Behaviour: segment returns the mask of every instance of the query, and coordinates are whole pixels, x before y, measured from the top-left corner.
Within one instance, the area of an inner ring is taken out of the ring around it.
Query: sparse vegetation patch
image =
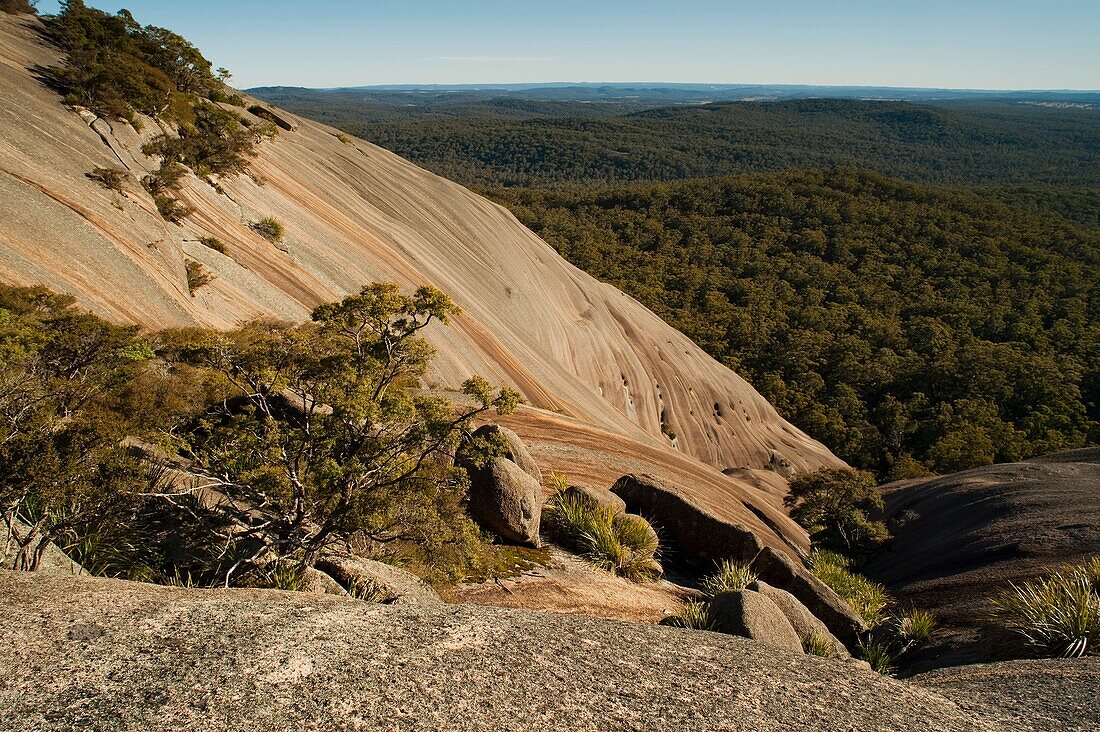
[[[278,244],[283,241],[285,233],[283,224],[273,216],[268,216],[250,224],[250,228],[258,234],[272,243]]]

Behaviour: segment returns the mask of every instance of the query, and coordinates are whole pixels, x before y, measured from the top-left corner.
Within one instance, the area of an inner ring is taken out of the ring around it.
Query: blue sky
[[[847,0],[682,0],[678,2],[607,0],[533,2],[525,0],[305,0],[89,0],[89,5],[113,11],[125,6],[142,22],[170,27],[193,41],[218,66],[228,67],[238,87],[263,85],[340,86],[394,83],[499,83],[565,81],[636,81],[911,86],[962,88],[1029,89],[1039,88],[1100,89],[1100,0]],[[41,0],[40,12],[56,12],[57,0]]]

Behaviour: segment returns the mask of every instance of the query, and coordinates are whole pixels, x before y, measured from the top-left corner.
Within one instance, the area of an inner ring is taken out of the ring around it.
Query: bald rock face
[[[178,198],[196,210],[178,225],[165,222],[138,181],[160,163],[142,154],[141,145],[162,130],[147,118],[140,133],[127,123],[72,110],[27,70],[61,63],[59,52],[41,41],[38,19],[0,14],[0,214],[0,279],[16,284],[41,284],[69,294],[97,314],[150,327],[197,325],[226,328],[263,315],[302,321],[318,303],[338,299],[371,281],[390,280],[409,288],[428,283],[445,291],[464,310],[448,327],[434,326],[425,333],[438,352],[427,380],[431,388],[454,389],[474,373],[517,388],[544,424],[602,434],[630,445],[619,457],[635,459],[641,451],[662,460],[674,452],[697,461],[683,490],[699,490],[755,530],[774,535],[767,522],[805,542],[773,495],[752,493],[752,477],[712,475],[727,467],[763,471],[775,451],[797,471],[842,464],[826,448],[789,424],[748,384],[632,298],[574,268],[502,207],[362,140],[342,143],[335,130],[278,110],[279,136],[261,144],[248,174],[209,182],[188,174]],[[85,176],[97,166],[127,171],[121,195]],[[285,239],[276,246],[250,225],[271,215],[285,226]],[[214,280],[190,294],[184,269],[189,259],[201,263]],[[536,456],[544,470],[568,471],[572,462],[567,455]],[[225,254],[200,244],[200,237],[217,237]],[[719,499],[711,489],[691,487],[710,481],[723,487]],[[226,107],[256,123],[260,119],[244,108]],[[760,503],[755,514],[739,504],[742,498]],[[539,447],[516,425],[536,454]],[[661,433],[665,423],[674,440]]]

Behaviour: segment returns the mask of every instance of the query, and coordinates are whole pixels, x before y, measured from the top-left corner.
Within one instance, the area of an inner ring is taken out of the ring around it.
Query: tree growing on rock
[[[147,486],[147,475],[138,461],[126,453],[119,441],[127,434],[127,415],[113,408],[112,401],[152,353],[138,338],[138,328],[116,325],[73,308],[73,298],[37,288],[0,287],[0,476],[0,517],[4,526],[2,540],[15,543],[13,569],[35,570],[50,542],[65,544],[114,520],[128,506],[129,498]]]
[[[784,501],[793,519],[806,528],[814,542],[840,549],[846,552],[863,549],[886,540],[890,536],[884,523],[870,517],[872,512],[883,507],[883,500],[874,476],[867,471],[835,468],[824,468],[813,472],[796,475],[790,482],[788,495]]]
[[[463,385],[470,404],[459,408],[447,399],[415,390],[434,353],[419,334],[434,321],[444,323],[459,310],[440,290],[423,286],[410,296],[391,283],[375,283],[337,303],[322,305],[313,312],[311,324],[293,325],[268,320],[256,321],[226,335],[194,330],[177,333],[168,345],[176,360],[219,373],[228,385],[228,397],[207,410],[180,440],[181,447],[211,486],[224,495],[223,509],[234,513],[240,528],[231,539],[238,545],[254,545],[238,564],[255,565],[277,557],[302,568],[312,566],[326,549],[358,540],[386,543],[401,540],[421,546],[428,555],[466,550],[476,541],[476,531],[461,507],[466,492],[463,474],[452,467],[451,456],[474,416],[491,409],[505,415],[517,405],[520,396],[510,388],[494,389],[484,378],[473,377]]]

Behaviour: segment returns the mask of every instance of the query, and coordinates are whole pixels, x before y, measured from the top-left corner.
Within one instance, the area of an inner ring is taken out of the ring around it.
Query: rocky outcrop
[[[612,492],[622,498],[631,512],[647,516],[655,523],[666,540],[678,553],[681,558],[707,563],[723,559],[750,561],[763,546],[756,534],[744,526],[721,519],[685,497],[653,476],[632,474],[621,477],[612,488]]]
[[[989,612],[988,599],[1009,585],[1041,576],[1065,564],[1077,564],[1100,552],[1100,446],[1056,453],[1021,462],[992,465],[941,476],[902,481],[884,486],[885,517],[893,539],[860,569],[873,580],[883,583],[900,604],[934,611],[940,624],[934,663],[969,663],[996,658],[1004,649],[985,641],[989,634],[982,626]]]
[[[260,590],[195,590],[100,579],[38,577],[0,571],[0,728],[48,732],[104,728],[120,732],[181,732],[223,729],[287,732],[314,729],[499,732],[580,732],[590,730],[776,730],[873,732],[898,731],[1000,732],[1030,727],[1005,723],[994,710],[976,714],[939,694],[861,670],[849,664],[804,656],[737,637],[635,624],[486,607],[441,605],[369,605],[346,598]]]
[[[542,473],[528,449],[518,434],[509,428],[494,424],[488,424],[480,427],[472,433],[473,438],[484,438],[502,441],[508,446],[502,456],[513,462],[537,481],[541,483]]]
[[[571,485],[563,492],[568,496],[575,496],[594,506],[599,506],[611,511],[615,515],[624,514],[627,509],[625,500],[606,489],[580,485]]]
[[[188,176],[178,196],[197,211],[178,225],[165,223],[138,181],[160,162],[141,154],[142,145],[160,130],[150,119],[139,132],[127,123],[99,121],[94,129],[30,71],[60,65],[60,49],[43,41],[41,20],[0,15],[0,199],[14,215],[0,217],[0,258],[5,282],[43,285],[70,294],[99,315],[152,328],[193,325],[228,327],[263,315],[301,322],[319,302],[336,300],[371,281],[392,280],[409,289],[429,282],[447,293],[462,310],[449,327],[430,327],[423,332],[438,352],[427,379],[433,388],[457,390],[475,372],[518,389],[532,407],[633,439],[637,448],[676,453],[662,434],[662,411],[681,452],[713,466],[765,464],[773,448],[801,469],[841,464],[828,450],[782,419],[751,386],[632,298],[572,266],[500,206],[360,139],[342,143],[333,129],[246,97],[246,104],[266,108],[284,128],[275,140],[261,143],[246,175],[219,178],[214,186],[198,176]],[[96,167],[121,167],[133,177],[123,198],[84,177]],[[279,251],[247,225],[272,214],[285,223],[287,252]],[[201,262],[217,278],[192,297],[186,285],[184,257]],[[227,245],[229,256],[200,245],[200,236],[214,236]]]
[[[844,645],[835,638],[824,623],[814,615],[792,594],[761,581],[756,581],[748,585],[746,589],[760,594],[772,601],[784,615],[800,639],[804,641],[810,636],[815,635],[831,643],[833,649],[828,657],[847,658],[851,656]]]
[[[538,547],[542,500],[541,486],[534,478],[515,463],[505,458],[491,458],[483,467],[469,469],[470,482],[469,510],[474,519],[483,526],[507,541]]]
[[[789,592],[801,602],[813,615],[824,623],[831,633],[851,650],[856,646],[862,634],[866,632],[867,628],[861,617],[833,590],[804,567],[796,564],[786,556],[768,547],[763,549],[751,564],[751,568],[761,580],[772,586]]]
[[[330,555],[321,558],[317,563],[318,569],[338,582],[340,586],[353,596],[387,604],[442,604],[442,600],[433,588],[411,572],[376,561],[358,557]]]
[[[325,572],[312,567],[307,567],[302,574],[300,591],[315,594],[327,594],[339,596],[349,595],[347,589]]]
[[[707,609],[717,631],[752,639],[768,645],[798,653],[803,652],[801,639],[778,606],[763,594],[746,590],[736,590],[719,594],[709,601]]]
[[[49,543],[46,547],[40,559],[37,571],[50,574],[61,575],[76,575],[82,572],[82,566],[73,560],[55,544]],[[5,521],[0,518],[0,569],[13,569],[18,555],[18,546]],[[30,527],[16,519],[14,528],[19,535],[24,536],[30,531]]]

